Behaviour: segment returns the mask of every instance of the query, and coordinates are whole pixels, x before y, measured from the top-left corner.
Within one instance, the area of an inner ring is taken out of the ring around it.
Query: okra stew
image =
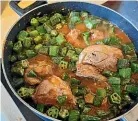
[[[9,58],[12,64],[11,71],[13,78],[12,85],[19,96],[37,110],[46,115],[60,120],[75,121],[106,121],[120,115],[129,105],[134,103],[138,96],[138,61],[134,46],[126,34],[114,25],[107,21],[92,15],[84,11],[79,12],[77,11],[71,11],[67,16],[63,15],[59,13],[55,13],[51,15],[45,15],[30,19],[30,22],[26,28],[18,33],[16,42],[9,41],[8,45],[12,48],[13,51]]]

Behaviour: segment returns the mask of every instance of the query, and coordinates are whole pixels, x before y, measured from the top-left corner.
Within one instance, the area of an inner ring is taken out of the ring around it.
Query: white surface
[[[10,96],[5,88],[1,82],[0,81],[1,91],[2,91],[1,96],[1,111],[0,114],[1,112],[0,116],[1,114],[0,118],[1,116],[1,121],[27,121],[25,119],[16,105]]]

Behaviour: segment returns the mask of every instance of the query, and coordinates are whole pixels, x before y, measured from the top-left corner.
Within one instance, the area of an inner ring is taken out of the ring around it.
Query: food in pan
[[[11,62],[11,71],[13,78],[12,85],[16,90],[18,95],[28,103],[39,111],[53,118],[70,121],[96,121],[107,120],[115,117],[130,104],[134,102],[132,97],[138,95],[138,61],[134,46],[128,36],[117,27],[109,22],[95,16],[91,15],[87,12],[83,11],[79,12],[75,11],[71,11],[67,16],[63,15],[59,13],[55,13],[51,15],[46,15],[37,17],[30,20],[29,26],[28,26],[18,33],[16,42],[9,41],[9,45],[13,51],[9,58]]]

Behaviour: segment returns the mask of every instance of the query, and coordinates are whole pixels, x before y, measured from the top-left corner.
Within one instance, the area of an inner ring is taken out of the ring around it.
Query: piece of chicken
[[[25,76],[24,74],[25,82],[30,85],[35,85],[40,83],[41,81],[40,77],[44,77],[48,76],[53,75],[53,71],[52,71],[54,68],[53,63],[49,61],[38,61],[34,64],[29,65],[29,66],[25,71]],[[28,77],[28,74],[30,70],[33,70],[37,75],[37,77]]]
[[[81,48],[85,48],[86,46],[85,42],[84,41],[82,36],[81,35],[81,31],[77,29],[72,29],[66,36],[66,40],[74,46],[77,47]]]
[[[102,71],[105,70],[109,70],[115,72],[117,71],[117,62],[119,58],[123,58],[123,55],[121,50],[117,48],[105,45],[94,45],[90,46],[84,49],[81,53],[79,57],[79,63],[88,64],[92,65],[93,66],[94,66]]]
[[[103,40],[105,37],[104,33],[102,31],[94,29],[92,29],[90,30],[91,36],[91,40]]]
[[[67,96],[67,99],[65,103],[66,104],[70,105],[70,107],[74,106],[76,104],[76,100],[72,93],[70,88],[68,84],[64,81],[58,77],[53,75],[54,76],[49,77],[48,79],[41,82],[36,89],[36,91],[33,96],[33,101],[34,99],[35,103],[41,104],[45,104],[56,105],[57,103],[57,97],[60,96],[64,95]]]
[[[78,76],[92,78],[99,81],[106,81],[107,80],[106,77],[105,77],[102,75],[100,73],[97,69],[96,67],[90,65],[86,65],[81,63],[77,63],[77,70],[76,75]]]
[[[121,50],[117,48],[105,45],[94,45],[90,46],[84,49],[81,53],[79,57],[79,61],[77,63],[77,70],[76,74],[77,76],[93,78],[100,81],[106,81],[106,77],[105,77],[102,75],[100,73],[105,70],[109,70],[115,72],[117,71],[117,62],[119,58],[123,58],[123,55]]]

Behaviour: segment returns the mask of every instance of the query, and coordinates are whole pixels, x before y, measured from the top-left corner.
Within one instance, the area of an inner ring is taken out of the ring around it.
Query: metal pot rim
[[[2,57],[2,67],[4,75],[5,78],[8,85],[14,94],[21,102],[35,113],[39,114],[39,115],[51,120],[58,121],[59,121],[59,120],[48,116],[43,114],[44,113],[42,113],[38,111],[34,108],[32,107],[21,98],[19,97],[11,85],[8,78],[7,77],[7,76],[4,65],[4,60]],[[36,9],[40,8],[44,6],[51,5],[49,4],[62,3],[67,3],[71,2],[82,3],[86,3],[91,4],[93,3],[87,2],[82,1],[84,2],[79,1],[81,2],[73,1],[67,1],[65,2],[55,2],[48,4],[44,4],[34,8],[34,9],[31,10],[27,12],[23,15],[13,24],[11,28],[7,33],[7,34],[5,38],[7,38],[10,32],[17,22],[19,21],[25,16]],[[122,17],[122,18],[126,20],[138,31],[138,30],[133,23],[119,13],[105,6],[101,5],[93,4],[95,5],[105,8],[117,14]],[[119,116],[109,120],[107,121],[114,121],[124,117],[126,115],[132,110],[138,106],[138,104],[135,105],[135,106],[123,114]],[[4,53],[3,51],[2,56],[3,58]],[[4,44],[3,49],[4,51],[4,48],[5,44]]]

